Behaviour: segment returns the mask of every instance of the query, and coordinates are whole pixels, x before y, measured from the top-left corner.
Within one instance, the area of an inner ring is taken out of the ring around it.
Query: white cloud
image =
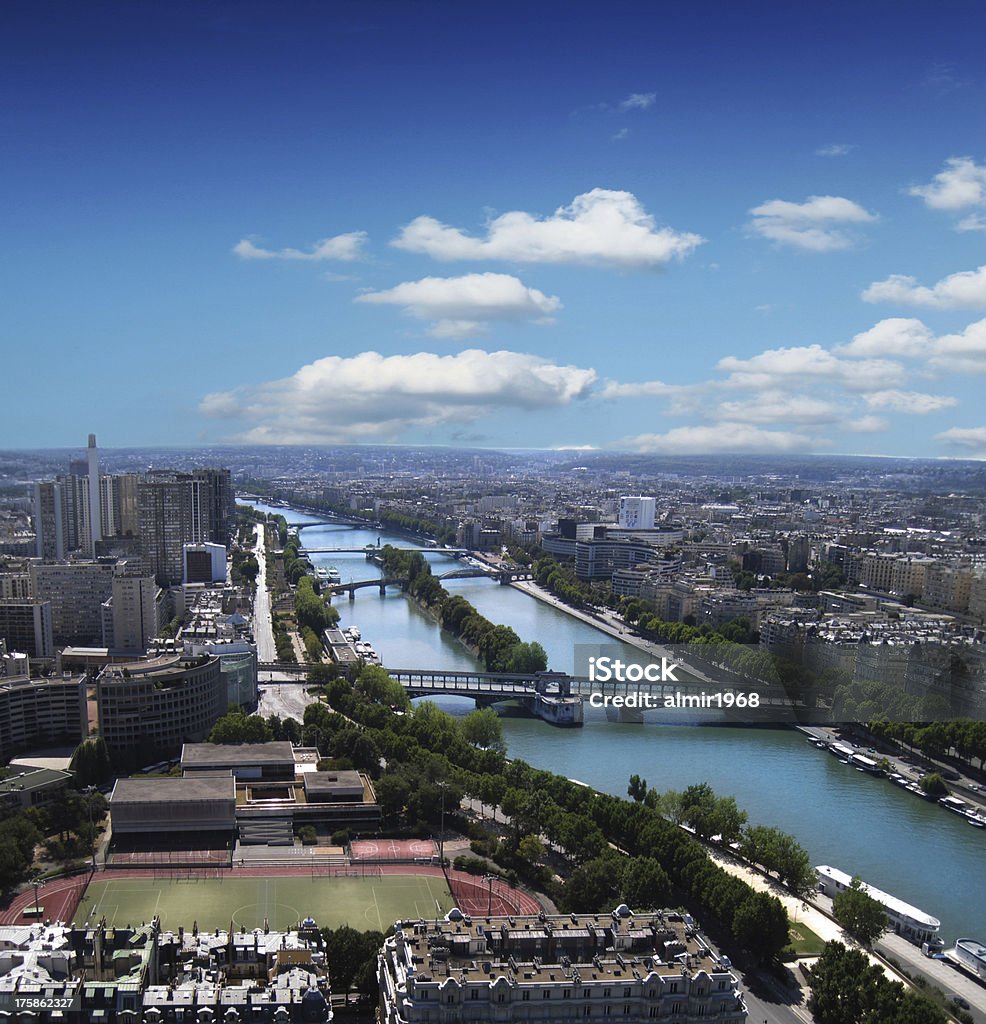
[[[894,302],[943,309],[971,308],[975,309],[986,308],[986,264],[971,271],[963,271],[945,277],[930,287],[919,285],[914,277],[903,275],[892,275],[885,280],[871,284],[861,295],[866,302]]]
[[[923,415],[956,406],[959,400],[951,396],[937,395],[918,392],[911,392],[892,389],[863,394],[863,399],[870,408],[905,412],[916,415]]]
[[[621,383],[610,380],[604,384],[598,396],[605,400],[611,400],[640,397],[658,397],[670,395],[682,390],[681,386],[673,385],[657,380],[633,383]]]
[[[777,391],[767,391],[741,401],[727,401],[719,404],[712,414],[719,420],[757,424],[785,423],[801,425],[831,424],[839,420],[843,412],[839,406],[827,400],[801,394],[789,394]]]
[[[970,157],[948,158],[944,169],[936,175],[931,183],[923,186],[915,186],[908,189],[909,194],[922,198],[929,208],[948,211],[957,211],[973,206],[986,205],[986,165],[979,165]]]
[[[970,214],[956,223],[955,228],[956,232],[986,231],[986,216],[975,214]]]
[[[645,453],[684,454],[710,454],[740,452],[789,452],[810,450],[820,444],[806,435],[794,432],[765,430],[745,423],[723,421],[715,425],[684,426],[674,428],[662,434],[643,434],[623,439],[618,445]]]
[[[951,428],[936,435],[936,439],[975,458],[986,458],[986,427],[977,427],[975,428]]]
[[[632,193],[596,188],[575,198],[569,206],[560,208],[547,218],[539,219],[526,212],[514,211],[503,214],[488,223],[485,238],[474,237],[428,216],[420,216],[407,225],[391,244],[400,249],[423,253],[442,260],[502,259],[521,262],[603,264],[631,267],[655,266],[686,256],[704,241],[699,235],[655,227],[655,222]]]
[[[363,254],[363,247],[368,237],[365,231],[356,231],[320,240],[308,251],[291,248],[276,250],[270,250],[259,247],[248,239],[242,239],[231,250],[243,259],[260,260],[269,260],[274,259],[304,261],[338,260],[343,261],[352,261],[360,259]]]
[[[768,201],[750,210],[753,218],[749,225],[753,232],[773,241],[809,251],[824,252],[850,248],[854,243],[853,235],[844,229],[846,225],[868,224],[877,220],[876,216],[849,199],[835,196],[809,196],[805,202],[799,203],[776,199]]]
[[[843,354],[862,357],[869,356],[891,356],[921,358],[929,355],[934,336],[932,332],[921,320],[910,318],[888,318],[880,321],[871,328],[854,336],[852,342],[836,347],[835,351]]]
[[[837,157],[846,155],[856,147],[850,144],[831,144],[819,148],[815,150],[816,155],[826,157]]]
[[[484,332],[486,321],[498,320],[548,322],[561,307],[561,301],[536,289],[527,287],[515,276],[486,272],[451,278],[429,277],[417,281],[405,282],[386,290],[360,294],[354,302],[403,306],[405,313],[418,319],[436,321],[429,333],[436,337],[474,337]]]
[[[850,391],[873,391],[880,387],[901,383],[904,378],[903,368],[898,363],[881,359],[840,359],[821,346],[815,345],[767,350],[748,359],[729,356],[718,361],[717,368],[730,374],[726,385],[763,390],[777,384],[779,380],[801,383],[824,381],[839,385]]]
[[[648,93],[632,93],[619,104],[619,109],[624,111],[638,109],[646,109],[654,105],[656,101],[656,92]]]
[[[965,373],[986,374],[986,318],[968,325],[961,333],[940,336],[934,344],[933,355],[930,361],[933,367]]]
[[[629,128],[623,127],[611,137],[611,141],[620,141],[624,140],[630,136],[630,132]]]
[[[873,415],[865,415],[860,417],[846,422],[845,429],[854,433],[875,433],[884,431],[890,426],[886,419]]]
[[[398,439],[411,430],[472,422],[498,409],[532,411],[565,405],[585,395],[598,376],[593,369],[559,365],[533,354],[472,349],[451,355],[421,352],[410,355],[385,356],[371,350],[352,357],[328,356],[304,366],[289,377],[254,386],[206,395],[199,407],[204,415],[235,421],[239,441],[262,444],[309,444]]]

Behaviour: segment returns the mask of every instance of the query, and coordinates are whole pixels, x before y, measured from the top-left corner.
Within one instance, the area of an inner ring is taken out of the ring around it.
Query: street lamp
[[[444,870],[445,863],[444,858],[444,832],[445,810],[445,797],[447,785],[446,781],[442,781],[438,783],[441,792],[441,811],[439,841],[439,852],[440,864]]]
[[[42,909],[39,904],[39,891],[46,883],[40,874],[35,874],[30,881],[34,891],[34,904],[33,911],[36,916],[41,916]]]
[[[92,871],[95,873],[97,867],[96,860],[96,839],[92,814],[92,795],[97,790],[95,786],[90,785],[85,788],[86,798],[86,803],[90,830],[89,835]]]

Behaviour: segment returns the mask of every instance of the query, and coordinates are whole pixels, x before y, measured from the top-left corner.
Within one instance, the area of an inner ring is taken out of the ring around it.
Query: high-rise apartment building
[[[34,599],[50,603],[53,644],[58,647],[68,645],[98,645],[102,637],[101,605],[110,596],[114,571],[113,560],[88,562],[31,563],[30,572]]]
[[[162,626],[163,594],[153,575],[134,574],[127,571],[125,564],[121,563],[112,579],[112,598],[110,605],[112,636],[104,635],[104,644],[115,652],[140,655],[144,654],[151,639],[156,636]]]
[[[65,514],[62,497],[62,484],[56,481],[42,481],[34,484],[34,526],[36,541],[36,556],[43,559],[60,560],[65,558],[67,548],[65,540]]]
[[[52,657],[54,653],[50,602],[33,600],[9,600],[0,602],[0,639],[6,639],[8,651],[24,653],[33,658],[43,659]]]
[[[655,527],[656,501],[655,497],[631,496],[622,496],[620,500],[618,517],[619,527],[635,529],[649,529]]]

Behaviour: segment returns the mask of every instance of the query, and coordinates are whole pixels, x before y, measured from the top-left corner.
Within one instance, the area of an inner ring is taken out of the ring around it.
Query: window
[[[551,998],[551,990],[542,990],[542,999],[547,1000]]]
[[[530,991],[525,989],[522,993],[522,1001],[529,1001],[530,997]]]
[[[607,987],[603,991],[603,997],[605,998],[609,998],[611,994],[611,989]]]
[[[454,995],[450,993],[450,994],[447,995],[446,1000],[447,1003],[450,1004],[454,1002]]]
[[[591,1007],[587,1005],[583,1007],[583,1016],[586,1017],[590,1016],[591,1012]]]
[[[470,1000],[477,1000],[479,995],[478,990],[474,989],[470,992]]]
[[[631,987],[628,987],[624,988],[624,998],[630,998],[632,990]]]

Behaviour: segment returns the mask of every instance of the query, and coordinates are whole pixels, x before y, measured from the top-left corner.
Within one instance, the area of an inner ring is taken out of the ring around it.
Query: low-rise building
[[[663,1021],[744,1022],[748,1014],[735,974],[696,929],[693,919],[671,911],[635,915],[624,905],[609,914],[471,919],[454,909],[442,921],[400,921],[378,957],[381,1024],[416,1024],[424,1021],[517,1022],[612,1018],[628,1022]]]

